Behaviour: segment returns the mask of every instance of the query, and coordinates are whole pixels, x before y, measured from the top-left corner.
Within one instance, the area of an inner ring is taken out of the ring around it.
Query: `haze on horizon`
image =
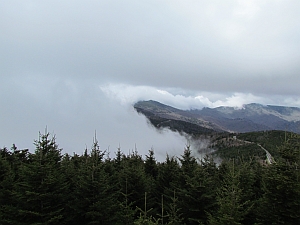
[[[186,139],[177,134],[167,131],[159,133],[147,125],[145,118],[137,114],[131,107],[135,101],[153,99],[182,109],[209,107],[216,107],[221,105],[238,106],[252,102],[277,105],[300,106],[300,75],[300,23],[300,2],[296,0],[234,0],[230,1],[214,0],[205,1],[155,0],[138,1],[134,0],[123,1],[119,0],[103,1],[90,0],[84,1],[59,1],[55,0],[37,1],[4,0],[0,2],[0,85],[1,89],[0,102],[0,147],[10,147],[14,143],[20,148],[34,149],[33,140],[38,138],[38,131],[43,132],[46,126],[50,132],[56,134],[58,144],[65,152],[82,154],[85,147],[91,147],[95,129],[101,148],[115,152],[119,144],[125,153],[135,148],[144,156],[151,147],[164,158],[166,153],[182,153]]]

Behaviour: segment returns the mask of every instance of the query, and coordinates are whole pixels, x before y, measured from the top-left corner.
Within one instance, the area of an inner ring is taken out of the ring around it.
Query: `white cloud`
[[[225,96],[225,100],[219,100],[212,103],[213,107],[223,106],[238,107],[240,108],[241,107],[245,104],[254,103],[260,103],[264,104],[266,100],[261,97],[255,96],[253,94],[247,93],[249,94],[241,93],[235,93],[230,96],[226,97]]]
[[[172,94],[172,92],[167,90],[169,88],[162,89],[158,89],[154,87],[148,86],[137,86],[122,84],[108,84],[99,87],[109,98],[119,101],[122,105],[131,105],[138,101],[143,100],[155,100],[168,105],[182,109],[188,109],[195,108],[200,109],[204,107],[209,107],[213,108],[221,106],[241,107],[245,104],[254,103],[269,104],[271,100],[265,97],[256,96],[250,93],[234,93],[220,94],[206,92],[200,93],[193,93],[193,95],[181,94]],[[179,90],[183,93],[184,93],[184,90]],[[173,92],[177,92],[174,88]]]
[[[247,0],[249,1],[242,0],[238,0],[238,2],[237,6],[233,11],[236,16],[248,19],[248,20],[253,18],[261,9],[261,5],[265,4],[265,1],[263,0]]]

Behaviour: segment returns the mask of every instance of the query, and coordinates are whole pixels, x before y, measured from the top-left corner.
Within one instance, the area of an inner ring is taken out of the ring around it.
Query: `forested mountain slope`
[[[300,133],[300,109],[295,107],[273,106],[268,105],[266,106],[254,103],[245,105],[243,108],[225,107],[209,108],[186,110],[182,110],[162,104],[158,102],[150,100],[137,102],[134,106],[137,112],[145,115],[154,126],[158,128],[163,127],[167,127],[173,130],[190,134],[199,134],[215,132],[246,132],[270,130],[283,130]]]

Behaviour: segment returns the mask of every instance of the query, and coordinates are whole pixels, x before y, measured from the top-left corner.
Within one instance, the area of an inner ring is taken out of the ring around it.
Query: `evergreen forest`
[[[5,147],[0,149],[0,225],[47,225],[53,224],[72,225],[76,224],[85,225],[92,224],[111,225],[138,225],[142,224],[195,225],[282,224],[292,225],[300,224],[300,139],[298,134],[290,135],[277,146],[276,163],[269,164],[263,163],[252,156],[242,157],[225,157],[220,163],[216,164],[212,155],[207,155],[201,159],[196,158],[192,153],[193,149],[188,145],[182,150],[182,154],[178,157],[166,155],[164,162],[157,162],[154,150],[150,149],[147,155],[143,156],[135,151],[125,155],[119,147],[116,151],[116,156],[112,159],[106,152],[101,150],[95,136],[91,149],[86,149],[82,155],[74,154],[63,154],[56,141],[55,137],[46,132],[40,134],[38,140],[34,141],[35,151],[31,153],[27,150],[20,150],[14,145],[9,149]]]

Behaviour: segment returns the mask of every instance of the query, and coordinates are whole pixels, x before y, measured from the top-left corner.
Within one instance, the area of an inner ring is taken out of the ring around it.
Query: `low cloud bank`
[[[124,84],[118,84],[108,83],[100,86],[101,91],[109,98],[119,101],[123,105],[129,105],[141,100],[155,100],[168,105],[182,109],[200,109],[204,107],[208,107],[213,108],[221,106],[228,106],[241,108],[244,104],[255,103],[266,105],[279,105],[300,107],[300,98],[297,96],[278,96],[274,95],[270,96],[263,95],[259,96],[251,93],[242,93],[238,92],[230,93],[226,93],[193,91],[173,88],[158,88],[150,86],[136,86]]]

